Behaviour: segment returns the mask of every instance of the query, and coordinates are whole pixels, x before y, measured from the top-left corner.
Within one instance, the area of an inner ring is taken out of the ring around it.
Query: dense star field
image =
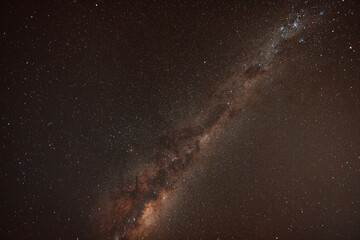
[[[139,239],[255,239],[360,239],[360,2],[356,0],[318,1],[98,1],[6,1],[1,1],[1,96],[0,235],[0,239],[100,239],[104,240]]]

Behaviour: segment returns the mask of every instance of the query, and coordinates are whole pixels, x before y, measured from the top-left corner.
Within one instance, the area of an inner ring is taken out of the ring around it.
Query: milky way
[[[294,240],[313,239],[360,239],[360,45],[359,0],[318,0],[154,1],[55,1],[51,4],[46,1],[3,0],[0,7],[1,20],[0,43],[1,47],[0,130],[0,239],[91,239],[95,240],[148,239],[250,239]]]
[[[177,127],[167,136],[162,137],[159,141],[153,157],[154,161],[150,164],[143,165],[131,175],[126,177],[126,181],[119,183],[117,191],[101,202],[103,210],[100,215],[101,229],[105,238],[112,239],[135,239],[151,231],[150,225],[156,220],[157,216],[166,206],[171,204],[172,192],[182,183],[178,180],[198,162],[201,154],[206,151],[209,144],[221,131],[229,120],[240,115],[253,96],[257,88],[271,84],[271,75],[282,67],[286,59],[286,49],[298,41],[297,36],[310,24],[314,24],[318,19],[310,19],[305,11],[295,12],[293,11],[274,25],[267,35],[263,37],[265,44],[259,48],[242,63],[244,69],[238,69],[238,64],[229,78],[223,82],[215,93],[212,99],[204,109],[200,110],[198,116],[191,116],[190,125]]]

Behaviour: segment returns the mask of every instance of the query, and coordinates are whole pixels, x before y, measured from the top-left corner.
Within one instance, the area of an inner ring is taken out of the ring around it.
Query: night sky
[[[250,239],[360,239],[360,4],[359,0],[297,1],[154,1],[37,1],[3,0],[1,4],[1,55],[0,122],[1,126],[0,159],[0,239],[101,239],[105,240],[136,239]]]

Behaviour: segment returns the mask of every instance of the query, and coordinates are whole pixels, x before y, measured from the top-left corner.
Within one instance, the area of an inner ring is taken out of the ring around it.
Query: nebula
[[[286,49],[289,45],[297,43],[296,37],[305,29],[307,24],[316,20],[308,19],[304,10],[297,13],[291,13],[283,21],[279,21],[264,39],[268,40],[252,55],[248,56],[241,66],[235,65],[233,74],[221,84],[213,96],[212,101],[208,103],[207,107],[199,111],[199,115],[192,117],[189,125],[185,127],[177,127],[167,135],[159,139],[152,162],[139,167],[133,175],[124,177],[124,181],[117,185],[107,199],[101,201],[103,211],[99,216],[100,227],[103,239],[136,239],[152,229],[146,227],[157,221],[157,217],[161,211],[171,204],[172,193],[181,183],[180,178],[198,162],[202,153],[206,151],[209,144],[219,133],[229,120],[240,115],[243,110],[254,95],[257,88],[268,80],[274,70],[281,68],[281,64],[286,61]]]

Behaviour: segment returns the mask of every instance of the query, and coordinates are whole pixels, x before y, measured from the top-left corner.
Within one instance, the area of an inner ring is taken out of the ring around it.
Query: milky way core
[[[152,229],[148,226],[155,222],[160,212],[171,204],[172,192],[182,183],[178,180],[191,168],[195,166],[202,152],[206,151],[210,141],[216,137],[230,119],[239,115],[253,96],[258,87],[267,87],[266,84],[271,84],[271,77],[274,72],[282,68],[286,59],[286,49],[296,42],[295,37],[300,35],[307,25],[317,20],[308,18],[306,12],[303,10],[297,13],[292,12],[279,22],[274,24],[274,28],[264,36],[265,44],[257,49],[252,55],[247,56],[243,63],[244,69],[235,69],[230,78],[223,81],[206,108],[199,110],[198,116],[192,116],[188,127],[177,127],[169,136],[165,136],[160,140],[153,163],[142,166],[131,176],[127,177],[127,181],[118,184],[122,187],[108,199],[101,201],[105,206],[101,219],[101,228],[107,238],[112,239],[136,239]]]

